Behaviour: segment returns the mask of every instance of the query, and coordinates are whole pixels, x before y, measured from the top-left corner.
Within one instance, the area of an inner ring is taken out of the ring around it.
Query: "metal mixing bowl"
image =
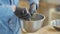
[[[44,20],[45,18],[45,16],[41,14],[35,13],[32,17],[30,21],[23,20],[25,21],[23,22],[24,28],[26,31],[32,33],[30,32],[35,32],[41,28]]]

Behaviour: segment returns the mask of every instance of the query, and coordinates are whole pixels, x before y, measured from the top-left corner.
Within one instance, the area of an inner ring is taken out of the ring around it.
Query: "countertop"
[[[23,32],[23,34],[60,34],[60,31],[56,31],[52,26],[46,26],[42,28],[36,32],[32,33]]]

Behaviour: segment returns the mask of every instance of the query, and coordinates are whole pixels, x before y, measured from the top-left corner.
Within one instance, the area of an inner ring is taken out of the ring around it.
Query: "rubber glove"
[[[31,16],[27,9],[25,8],[20,8],[16,7],[15,15],[19,17],[20,18],[24,19],[25,20],[29,20]]]

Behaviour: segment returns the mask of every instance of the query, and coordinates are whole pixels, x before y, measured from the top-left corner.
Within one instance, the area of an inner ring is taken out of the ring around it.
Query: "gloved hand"
[[[35,13],[39,6],[39,4],[33,3],[31,4],[30,5],[29,11],[31,15],[31,16]]]
[[[29,20],[31,16],[27,9],[25,8],[18,8],[17,6],[15,13],[15,15],[19,17],[20,18],[27,20]]]

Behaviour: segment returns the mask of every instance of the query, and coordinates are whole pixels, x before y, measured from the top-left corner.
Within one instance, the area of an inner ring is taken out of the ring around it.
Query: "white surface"
[[[60,27],[60,20],[58,19],[59,20],[55,20],[51,21],[51,25],[53,26]]]

